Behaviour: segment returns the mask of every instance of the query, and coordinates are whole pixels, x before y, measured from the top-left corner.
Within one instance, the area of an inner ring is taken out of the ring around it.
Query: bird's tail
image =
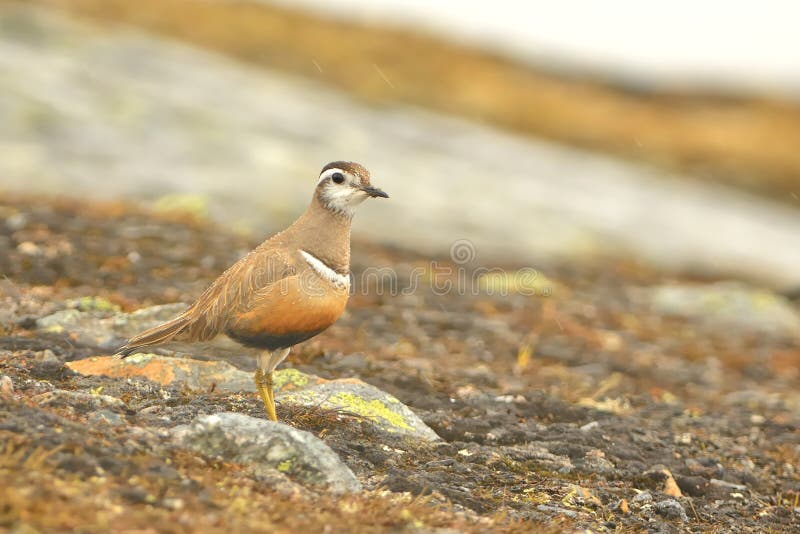
[[[126,343],[115,352],[115,357],[124,358],[144,347],[157,345],[165,343],[173,339],[179,334],[189,325],[190,321],[185,313],[172,320],[147,330],[128,339]]]

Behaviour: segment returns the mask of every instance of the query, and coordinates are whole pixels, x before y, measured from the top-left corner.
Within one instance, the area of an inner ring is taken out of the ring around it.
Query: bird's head
[[[321,171],[315,194],[323,206],[335,212],[352,216],[357,206],[368,198],[373,197],[389,198],[387,194],[378,188],[371,185],[369,172],[360,164],[353,162],[338,161],[327,164]]]

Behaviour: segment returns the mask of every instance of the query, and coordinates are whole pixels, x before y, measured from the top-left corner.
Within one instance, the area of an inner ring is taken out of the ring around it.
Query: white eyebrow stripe
[[[325,180],[327,178],[338,172],[344,174],[344,175],[348,174],[343,170],[338,168],[331,168],[322,173],[318,182],[318,184]]]
[[[350,277],[339,273],[332,269],[322,261],[313,255],[301,249],[299,251],[310,266],[321,276],[325,279],[340,287],[349,287],[350,283]]]

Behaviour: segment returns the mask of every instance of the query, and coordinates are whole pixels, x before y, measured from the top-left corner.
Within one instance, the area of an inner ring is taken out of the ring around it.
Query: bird
[[[141,350],[173,341],[188,342],[208,341],[223,334],[244,346],[258,350],[254,383],[270,420],[277,421],[273,388],[273,371],[288,355],[292,346],[314,337],[332,325],[343,313],[350,294],[350,237],[352,220],[357,207],[368,198],[388,198],[388,194],[371,184],[370,175],[365,167],[355,162],[336,161],[323,166],[310,203],[304,213],[286,229],[270,237],[227,269],[184,311],[172,319],[129,338],[115,353],[115,357],[124,358]]]

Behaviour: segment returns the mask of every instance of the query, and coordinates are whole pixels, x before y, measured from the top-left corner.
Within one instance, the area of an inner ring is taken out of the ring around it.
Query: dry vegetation
[[[188,0],[38,0],[42,3],[104,23],[125,23],[197,44],[264,67],[279,69],[321,80],[375,103],[407,102],[491,123],[515,130],[695,173],[700,178],[726,182],[796,204],[800,182],[800,107],[778,99],[682,94],[663,94],[619,87],[609,83],[567,77],[537,70],[462,45],[449,43],[424,34],[322,18],[289,9],[256,3]]]

